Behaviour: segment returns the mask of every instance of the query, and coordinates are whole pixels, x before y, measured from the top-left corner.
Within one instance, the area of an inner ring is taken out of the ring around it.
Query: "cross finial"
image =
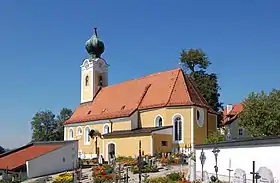
[[[94,28],[94,33],[97,38],[97,28]]]

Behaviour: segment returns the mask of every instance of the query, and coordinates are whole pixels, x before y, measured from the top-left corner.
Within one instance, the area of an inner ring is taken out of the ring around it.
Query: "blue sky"
[[[0,51],[0,112],[0,145],[11,148],[27,143],[31,138],[31,129],[30,122],[32,117],[37,111],[49,109],[56,113],[62,108],[66,107],[74,109],[80,101],[80,65],[87,55],[84,46],[86,40],[93,34],[93,27],[98,27],[99,35],[105,43],[105,52],[103,56],[110,65],[109,76],[109,83],[112,84],[153,73],[178,67],[179,54],[182,49],[201,48],[206,52],[213,63],[208,71],[218,73],[221,90],[221,101],[225,103],[237,103],[247,96],[249,92],[263,90],[268,91],[279,86],[278,69],[280,65],[279,59],[280,21],[279,1],[247,0],[223,1],[164,1],[158,0],[150,1],[146,0],[138,1],[94,1],[90,0],[78,1],[71,0],[49,1],[28,0],[30,1],[2,1],[0,8]]]

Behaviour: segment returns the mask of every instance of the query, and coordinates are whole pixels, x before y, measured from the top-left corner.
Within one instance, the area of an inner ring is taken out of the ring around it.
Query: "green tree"
[[[64,140],[64,128],[63,124],[66,120],[70,118],[73,113],[71,109],[65,108],[63,108],[60,112],[59,116],[58,114],[56,121],[57,119],[57,126],[58,124],[56,131],[56,139],[54,140],[60,141]]]
[[[222,103],[220,102],[219,101],[220,94],[219,93],[220,87],[218,83],[218,79],[216,74],[214,73],[206,73],[207,69],[211,64],[205,52],[204,52],[200,49],[191,49],[187,51],[183,50],[180,54],[180,61],[183,68],[186,74],[188,74],[194,80],[197,85],[197,87],[207,102],[214,110],[218,112],[222,107]]]
[[[210,133],[206,139],[205,140],[206,145],[208,143],[215,143],[225,141],[225,136],[219,131],[215,131],[217,132]]]
[[[239,114],[240,126],[244,128],[248,133],[250,135],[254,137],[265,136],[280,136],[280,90],[273,89],[270,93],[263,92],[257,93],[251,92],[244,102],[244,108],[243,112]]]
[[[45,110],[47,111],[40,111],[36,113],[31,122],[33,132],[32,137],[32,141],[50,141],[55,140],[55,133],[54,133],[58,125],[55,119],[55,114],[54,114],[49,110]]]
[[[63,122],[68,119],[72,115],[72,111],[71,109],[63,108],[58,116],[54,116],[56,115],[51,111],[50,110],[42,111],[37,112],[32,119],[31,124],[33,133],[32,136],[32,142],[35,141],[58,141],[63,140],[64,136],[64,133]]]
[[[5,151],[5,150],[1,145],[0,147],[0,154],[4,153]]]

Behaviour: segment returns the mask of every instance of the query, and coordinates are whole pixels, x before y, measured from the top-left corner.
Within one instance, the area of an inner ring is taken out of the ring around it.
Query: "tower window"
[[[99,86],[101,86],[102,88],[103,84],[103,79],[101,75],[100,74],[98,79],[100,80],[98,80]]]
[[[89,76],[86,76],[85,79],[85,86],[88,86],[89,84]]]

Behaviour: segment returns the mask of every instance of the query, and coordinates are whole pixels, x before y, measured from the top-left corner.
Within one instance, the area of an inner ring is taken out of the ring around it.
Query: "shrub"
[[[179,173],[174,173],[176,172],[172,173],[171,173],[166,176],[170,179],[170,180],[175,181],[181,180],[181,177]]]
[[[109,165],[102,165],[104,166],[99,166],[92,168],[92,172],[93,178],[95,183],[103,183],[112,181],[114,178],[115,176],[116,178],[117,179],[118,179],[117,175],[114,173],[113,172],[113,167],[112,167]]]
[[[53,181],[53,183],[71,183],[73,180],[72,174],[70,173],[64,173],[62,174],[61,174],[55,177]]]
[[[149,173],[158,172],[158,168],[156,167],[150,167],[150,166],[146,164],[142,167],[141,171],[142,169],[142,173]],[[134,174],[139,173],[139,169],[137,165],[136,164],[133,168],[133,172]]]
[[[167,177],[158,177],[156,178],[152,178],[148,179],[148,183],[169,183],[170,182]]]

